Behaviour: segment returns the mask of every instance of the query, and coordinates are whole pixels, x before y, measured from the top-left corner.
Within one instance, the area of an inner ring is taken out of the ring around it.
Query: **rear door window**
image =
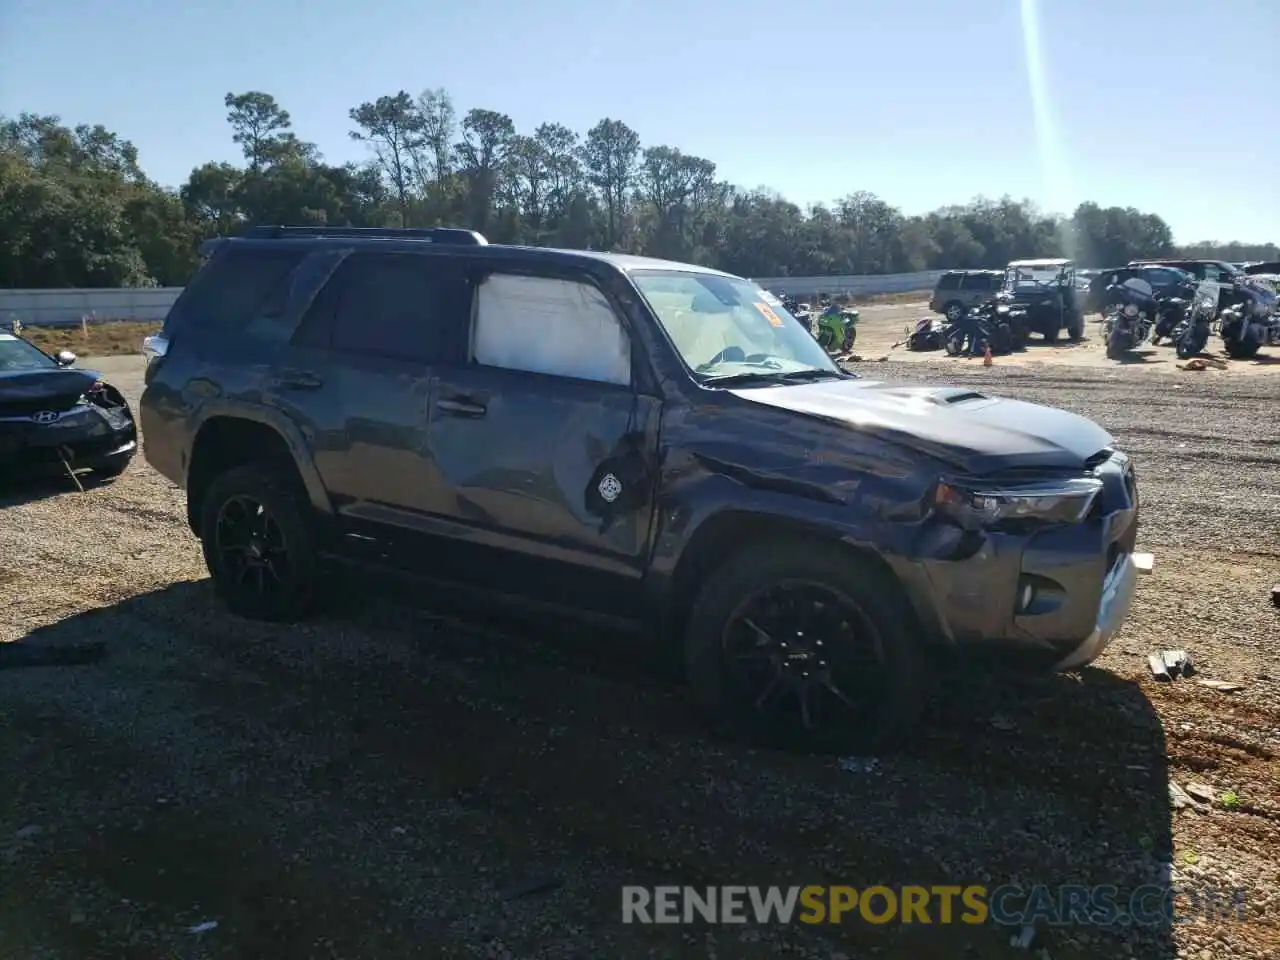
[[[461,356],[465,342],[467,314],[462,274],[441,258],[410,254],[353,254],[344,261],[315,299],[294,337],[295,345],[330,349],[341,353],[429,363]]]
[[[272,320],[282,317],[289,300],[291,275],[307,254],[302,248],[234,246],[214,256],[194,277],[165,324],[196,328],[202,332],[227,333],[235,332],[260,319]]]

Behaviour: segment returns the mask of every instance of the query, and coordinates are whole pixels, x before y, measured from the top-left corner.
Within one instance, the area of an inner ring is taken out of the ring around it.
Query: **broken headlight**
[[[78,400],[79,404],[101,403],[105,394],[106,384],[102,379],[94,382]]]
[[[1078,523],[1086,517],[1103,486],[1100,480],[1090,477],[1012,484],[942,479],[935,488],[934,508],[966,530],[987,529],[1009,523],[1049,525]]]

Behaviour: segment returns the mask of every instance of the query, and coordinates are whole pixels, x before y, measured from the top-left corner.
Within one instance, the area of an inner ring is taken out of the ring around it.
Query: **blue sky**
[[[211,0],[207,3],[148,0],[0,0],[0,112],[56,113],[67,123],[100,122],[136,142],[149,175],[175,186],[201,161],[236,158],[221,100],[228,91],[265,90],[291,112],[298,136],[316,142],[332,162],[362,158],[365,149],[348,138],[347,109],[382,94],[445,87],[460,110],[481,106],[506,112],[524,132],[549,119],[583,131],[605,115],[628,122],[648,145],[666,143],[715,161],[723,178],[744,186],[766,185],[805,205],[865,188],[911,214],[981,195],[1029,196],[1048,209],[1068,211],[1083,198],[1162,214],[1179,240],[1280,241],[1280,189],[1275,172],[1280,150],[1280,6],[1272,0],[1063,0],[906,0],[866,3],[849,0],[463,0],[456,2],[393,0]],[[1023,53],[1027,7],[1038,14],[1043,83],[1033,87]],[[1040,123],[1031,90],[1040,89]]]

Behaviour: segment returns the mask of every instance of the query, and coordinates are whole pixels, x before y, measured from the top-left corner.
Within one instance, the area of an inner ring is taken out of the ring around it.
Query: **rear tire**
[[[302,619],[315,608],[319,570],[316,530],[310,515],[310,505],[294,476],[284,467],[266,463],[253,463],[230,469],[211,480],[201,506],[201,537],[204,556],[217,593],[231,612],[250,619],[274,622],[294,622]],[[252,544],[239,551],[232,548],[233,530],[264,527],[259,546],[260,558],[251,558]],[[269,561],[269,570],[257,573]]]
[[[1078,313],[1073,315],[1069,321],[1067,330],[1069,339],[1073,341],[1079,341],[1084,338],[1085,330],[1085,321],[1083,313]]]
[[[699,591],[685,630],[686,671],[696,699],[718,730],[758,745],[821,751],[871,752],[891,749],[911,732],[924,706],[927,676],[916,621],[899,584],[887,572],[835,545],[799,539],[757,545],[733,555],[714,571]],[[802,630],[776,632],[791,638],[790,648],[778,655],[775,650],[785,642],[764,647],[765,631],[754,624],[747,612],[758,599],[788,589],[807,599],[787,608],[803,619],[790,622],[811,623],[828,645],[822,649],[817,635],[804,639]],[[805,680],[817,694],[811,718],[827,717],[829,723],[805,727],[798,707],[802,696],[784,684],[762,709],[754,687],[734,671],[746,655],[768,675],[797,683],[796,671],[812,671],[815,677],[830,669],[831,686]],[[792,652],[807,645],[814,655],[831,659],[801,662]],[[754,650],[744,656],[735,642],[756,638]],[[869,668],[858,662],[873,650]],[[830,601],[811,602],[812,597],[830,597]]]

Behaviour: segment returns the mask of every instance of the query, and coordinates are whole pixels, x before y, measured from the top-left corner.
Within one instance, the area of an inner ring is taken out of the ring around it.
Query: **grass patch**
[[[108,321],[80,326],[59,328],[27,326],[22,329],[22,336],[48,353],[55,354],[62,350],[69,350],[82,357],[132,355],[141,353],[142,338],[157,332],[161,327],[161,322],[145,321]]]

